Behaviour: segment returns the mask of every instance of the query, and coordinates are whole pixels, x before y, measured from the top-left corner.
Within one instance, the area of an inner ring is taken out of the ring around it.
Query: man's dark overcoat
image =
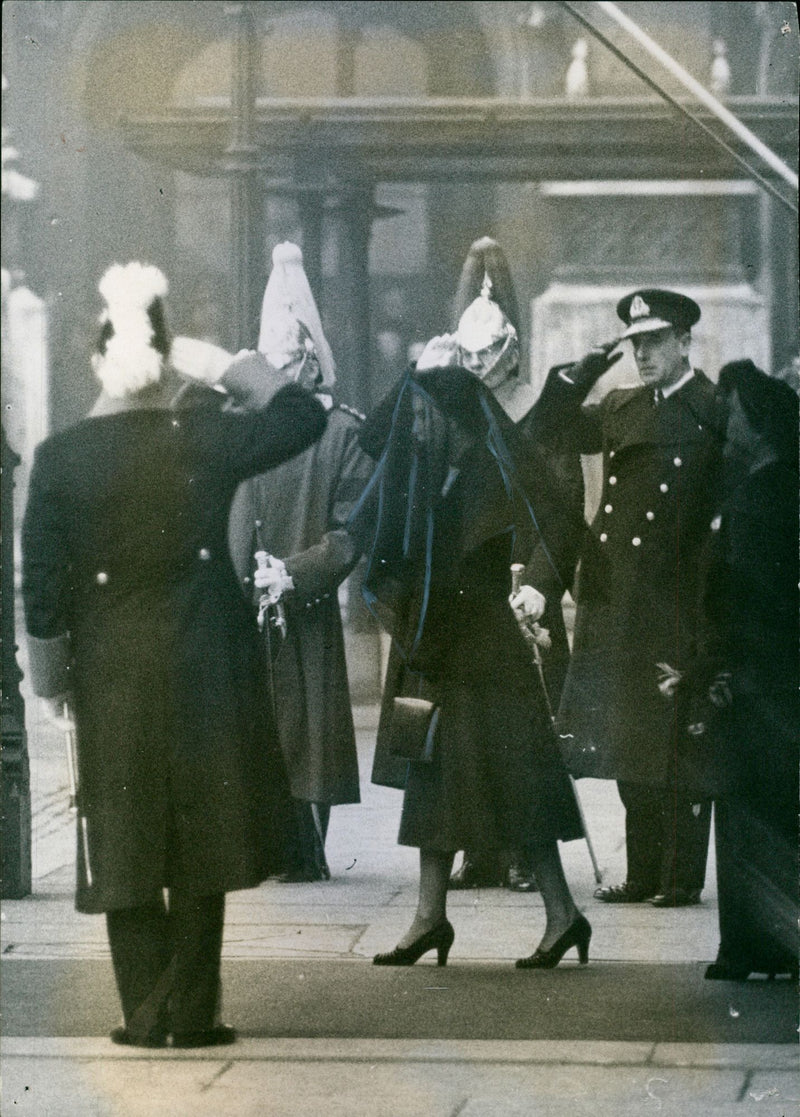
[[[77,909],[91,913],[150,903],[171,885],[199,895],[252,887],[281,865],[282,830],[289,812],[288,785],[264,695],[263,648],[252,612],[243,600],[228,553],[226,533],[229,507],[238,483],[305,449],[324,429],[324,410],[305,392],[291,384],[281,389],[267,406],[248,414],[221,413],[215,408],[126,410],[85,420],[45,440],[36,451],[23,530],[23,590],[28,631],[35,640],[57,645],[68,637],[71,657],[68,685],[73,694],[79,753],[79,827],[86,827],[88,866],[79,832]]]
[[[577,613],[572,655],[560,706],[558,727],[572,774],[663,786],[669,784],[675,748],[675,708],[658,691],[659,662],[683,670],[697,649],[703,558],[717,505],[725,411],[713,384],[700,372],[669,397],[656,405],[652,388],[612,390],[596,408],[581,408],[583,391],[563,380],[554,369],[547,380],[545,405],[583,453],[603,453],[602,493],[598,512],[585,538],[577,586]]]
[[[359,557],[352,538],[343,528],[371,473],[374,463],[357,445],[360,416],[338,405],[330,411],[326,431],[313,447],[268,473],[249,479],[238,490],[230,516],[229,537],[234,565],[250,599],[255,550],[263,549],[283,560],[296,588],[285,599],[287,631],[284,641],[275,633],[279,646],[273,668],[277,719],[293,797],[310,802],[339,804],[359,802],[359,775],[338,590]]]

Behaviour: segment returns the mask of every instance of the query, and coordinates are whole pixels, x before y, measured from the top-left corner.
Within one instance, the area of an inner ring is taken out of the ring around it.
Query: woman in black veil
[[[437,949],[439,964],[445,964],[455,934],[446,914],[447,887],[455,853],[463,848],[530,848],[548,922],[537,951],[516,963],[521,968],[550,968],[574,945],[585,963],[592,929],[576,908],[563,872],[557,842],[584,837],[578,808],[551,726],[546,703],[525,637],[510,601],[512,563],[526,561],[556,510],[544,457],[517,433],[489,390],[473,372],[454,365],[455,351],[436,338],[418,363],[369,418],[361,433],[361,446],[377,460],[376,470],[351,523],[368,556],[363,591],[368,604],[392,637],[404,663],[402,692],[433,700],[440,712],[431,758],[409,762],[399,842],[420,848],[420,886],[415,918],[393,951],[375,956],[376,965],[411,965],[427,951]],[[487,326],[486,359],[497,360],[509,348],[493,327],[500,312],[485,291],[475,317]]]

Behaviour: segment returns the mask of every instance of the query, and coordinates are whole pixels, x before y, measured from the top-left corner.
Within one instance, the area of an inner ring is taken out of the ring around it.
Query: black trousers
[[[618,788],[626,813],[627,882],[641,887],[649,895],[661,894],[670,895],[677,889],[699,893],[704,886],[710,831],[711,805],[709,801],[693,804],[673,788],[651,786],[619,781]]]
[[[106,918],[111,954],[126,1027],[133,1037],[141,1038],[163,1036],[170,1032],[187,1032],[205,1030],[213,1026],[220,1002],[220,970],[225,893],[197,897],[174,888],[169,890],[167,901],[107,912]]]

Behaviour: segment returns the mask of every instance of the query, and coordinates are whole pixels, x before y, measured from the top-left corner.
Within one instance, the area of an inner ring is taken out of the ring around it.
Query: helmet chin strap
[[[517,339],[513,336],[509,336],[500,352],[485,364],[482,363],[480,368],[474,371],[474,375],[491,390],[497,389],[508,379],[512,371],[519,364],[519,350]]]

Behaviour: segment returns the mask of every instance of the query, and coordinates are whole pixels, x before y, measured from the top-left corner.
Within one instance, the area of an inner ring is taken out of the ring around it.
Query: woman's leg
[[[528,851],[532,868],[544,903],[546,915],[546,926],[544,935],[539,945],[541,950],[548,950],[579,914],[565,877],[557,843],[554,839],[552,842],[531,846]]]
[[[417,909],[411,926],[399,942],[398,947],[402,948],[410,945],[422,935],[446,919],[446,903],[449,877],[452,869],[455,852],[444,852],[427,849],[420,849],[420,871],[418,901]]]

